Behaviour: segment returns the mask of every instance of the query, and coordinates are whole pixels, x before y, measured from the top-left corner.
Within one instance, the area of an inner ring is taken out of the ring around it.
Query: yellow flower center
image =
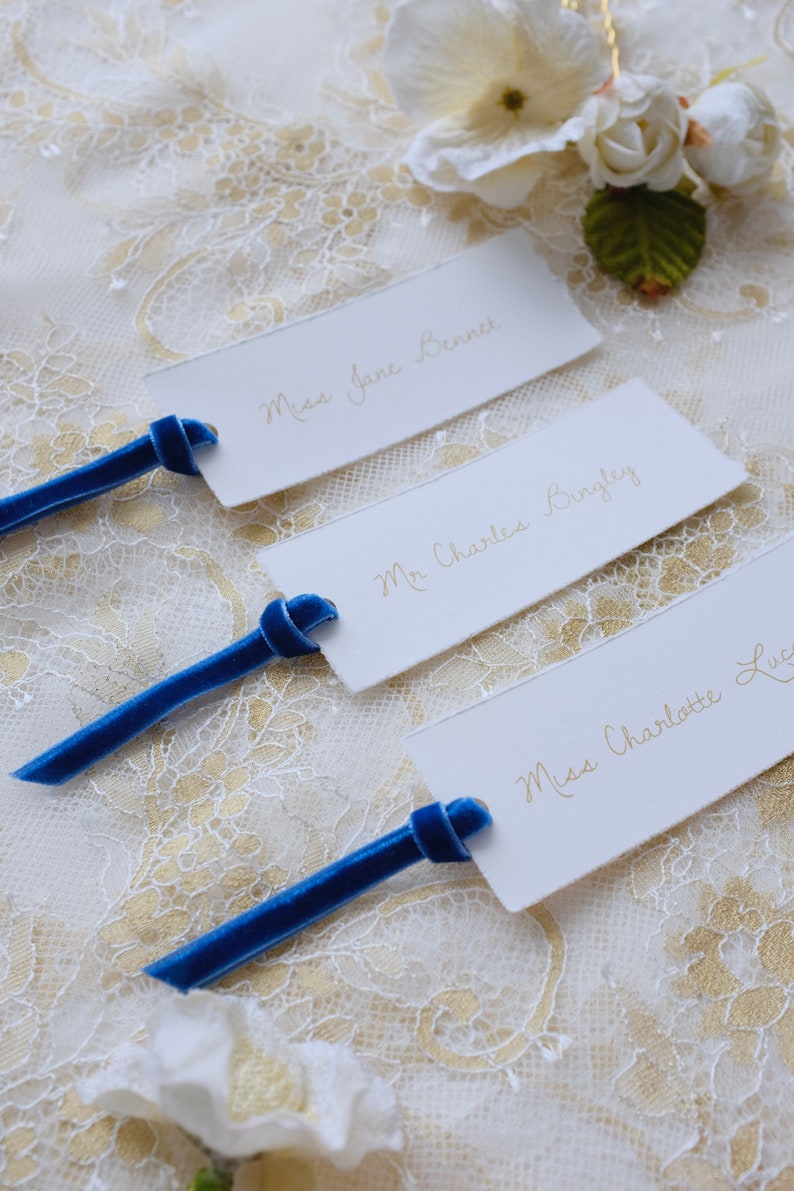
[[[253,1116],[264,1115],[278,1109],[300,1111],[304,1101],[304,1090],[299,1081],[299,1073],[290,1071],[286,1065],[256,1049],[247,1039],[237,1041],[230,1066],[230,1083],[228,1099],[228,1110],[230,1118],[235,1121],[243,1121]]]
[[[526,101],[526,96],[520,89],[507,87],[501,95],[499,102],[507,111],[516,113],[522,109]]]

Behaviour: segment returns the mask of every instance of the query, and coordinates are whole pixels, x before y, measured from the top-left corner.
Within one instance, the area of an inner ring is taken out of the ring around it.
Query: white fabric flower
[[[598,188],[609,186],[624,188],[645,184],[651,189],[661,191],[674,189],[684,170],[683,144],[688,128],[688,117],[673,91],[655,76],[624,74],[610,82],[584,105],[582,116],[585,128],[578,145],[579,153],[589,168],[593,184]]]
[[[739,82],[726,82],[707,89],[691,107],[687,115],[707,134],[698,138],[699,143],[687,144],[685,152],[689,164],[706,181],[741,194],[755,191],[768,180],[780,150],[781,140],[776,113],[767,95],[761,89]]]
[[[244,1158],[272,1150],[287,1150],[307,1156],[326,1157],[342,1170],[353,1169],[369,1151],[402,1147],[400,1116],[392,1089],[369,1071],[347,1046],[322,1042],[293,1043],[278,1029],[256,999],[197,991],[168,1000],[148,1020],[148,1046],[126,1046],[115,1052],[108,1066],[78,1088],[83,1099],[108,1111],[153,1120],[172,1120],[212,1150],[229,1158]]]
[[[540,176],[545,153],[560,151],[579,136],[582,126],[575,113],[584,99],[603,82],[605,71],[599,60],[599,41],[581,16],[551,0],[406,0],[395,8],[387,33],[383,64],[398,106],[414,121],[426,125],[414,140],[405,159],[417,179],[436,190],[470,192],[499,207],[511,207],[522,201]]]

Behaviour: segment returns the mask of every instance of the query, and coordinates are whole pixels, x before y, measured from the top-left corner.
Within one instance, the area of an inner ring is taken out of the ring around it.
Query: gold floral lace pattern
[[[0,1178],[9,1188],[183,1188],[202,1161],[197,1149],[173,1127],[111,1118],[81,1104],[74,1085],[139,1028],[162,991],[138,973],[145,962],[402,821],[426,793],[400,746],[404,732],[606,639],[713,579],[794,528],[794,427],[790,402],[793,232],[790,121],[780,174],[752,211],[713,203],[708,257],[678,297],[656,306],[600,275],[581,242],[578,221],[588,185],[574,156],[563,154],[521,210],[498,213],[467,197],[432,195],[398,164],[409,134],[377,69],[388,7],[356,0],[348,8],[316,111],[241,100],[231,65],[213,63],[196,31],[218,15],[183,3],[109,4],[91,11],[11,0],[2,54],[7,93],[0,108],[0,247],[11,297],[0,355],[0,475],[16,491],[134,438],[154,413],[140,377],[149,369],[318,311],[521,224],[605,337],[600,351],[432,432],[292,490],[232,511],[219,509],[202,482],[160,471],[0,542],[0,713],[9,767],[148,684],[247,631],[273,592],[252,551],[442,472],[569,412],[610,386],[639,374],[748,469],[748,482],[724,500],[558,595],[366,694],[349,697],[321,657],[272,666],[172,718],[67,789],[49,794],[7,780],[0,854],[8,895],[1,908]],[[349,1041],[396,1089],[407,1120],[405,1154],[370,1158],[351,1176],[324,1164],[271,1158],[251,1169],[249,1186],[277,1190],[394,1188],[665,1187],[784,1191],[794,1185],[788,1088],[792,1065],[792,775],[786,762],[687,823],[522,915],[506,914],[476,872],[411,872],[225,981],[222,988],[259,995],[293,1037]],[[663,69],[686,91],[705,85],[711,64],[657,33],[659,5],[613,5],[624,67]],[[791,4],[750,5],[777,69],[793,55]],[[745,15],[702,6],[725,27],[725,53],[744,61]],[[71,232],[54,245],[47,229],[60,220]]]

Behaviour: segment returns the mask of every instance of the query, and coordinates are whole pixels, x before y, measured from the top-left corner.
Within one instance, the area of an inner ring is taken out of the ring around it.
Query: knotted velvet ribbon
[[[335,605],[315,594],[303,594],[289,600],[279,599],[267,604],[256,630],[220,651],[160,682],[112,710],[16,770],[12,775],[22,780],[57,786],[69,780],[155,724],[171,711],[200,695],[231,682],[279,657],[292,657],[318,652],[320,647],[305,634],[338,615]]]
[[[182,991],[210,984],[349,902],[382,881],[424,858],[437,863],[470,861],[471,855],[463,840],[487,827],[492,821],[487,809],[471,798],[459,798],[445,805],[436,802],[411,813],[409,824],[352,853],[144,968],[145,973]]]
[[[180,474],[191,475],[199,474],[192,449],[217,443],[217,436],[202,422],[169,415],[151,423],[147,434],[116,450],[81,467],[26,491],[0,500],[0,535],[22,528],[52,513],[72,507],[129,481],[159,466]]]

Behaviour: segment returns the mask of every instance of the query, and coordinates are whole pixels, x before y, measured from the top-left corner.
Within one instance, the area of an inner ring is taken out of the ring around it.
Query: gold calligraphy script
[[[502,526],[498,530],[492,522],[487,533],[468,543],[449,541],[445,543],[436,541],[433,546],[431,566],[448,569],[493,549],[530,529],[530,522],[519,520],[511,527]],[[417,569],[408,568],[396,560],[391,566],[373,577],[373,582],[380,583],[382,595],[386,597],[401,585],[408,587],[415,591],[424,591],[428,589],[419,582],[428,580],[428,573]]]
[[[531,804],[535,796],[550,795],[570,799],[578,792],[578,783],[587,784],[585,778],[598,770],[600,762],[613,757],[622,759],[671,736],[719,704],[723,698],[722,691],[707,688],[702,695],[698,689],[678,702],[665,702],[659,714],[646,722],[604,723],[601,729],[601,751],[605,745],[607,750],[599,756],[599,747],[592,749],[586,758],[573,764],[566,762],[554,767],[545,760],[537,761],[514,780],[522,788],[527,802]],[[757,642],[748,659],[735,661],[738,671],[734,676],[736,686],[746,688],[757,680],[763,685],[770,681],[780,684],[794,683],[794,643],[770,648],[765,642]]]
[[[378,584],[381,596],[387,597],[397,590],[426,592],[433,570],[449,571],[487,554],[491,555],[502,546],[531,532],[533,521],[527,516],[522,516],[504,526],[491,521],[485,531],[471,539],[435,540],[431,548],[426,547],[428,560],[410,565],[401,559],[392,559],[389,565],[372,577],[372,582]],[[540,511],[545,517],[588,500],[595,500],[601,505],[608,505],[613,499],[612,488],[622,482],[628,482],[628,487],[641,487],[641,480],[635,467],[629,464],[620,468],[609,469],[601,467],[595,477],[587,485],[566,489],[555,481],[547,486]]]
[[[668,703],[664,703],[664,715],[640,727],[623,724],[617,729],[611,724],[605,724],[603,729],[604,739],[611,753],[622,757],[638,748],[650,743],[685,723],[691,716],[699,715],[721,701],[722,697],[721,692],[715,693],[709,688],[702,697],[696,690],[694,696],[688,696],[685,703],[673,710]]]
[[[602,467],[597,479],[590,484],[576,489],[563,489],[557,481],[549,485],[546,497],[547,506],[543,513],[544,517],[551,517],[555,512],[568,509],[589,499],[598,498],[605,504],[612,501],[612,486],[628,479],[635,488],[642,484],[634,467],[626,466],[619,470],[615,469],[608,471]]]
[[[794,643],[778,649],[777,653],[768,651],[764,643],[757,643],[750,661],[737,661],[737,665],[742,667],[735,679],[736,685],[747,686],[758,676],[781,684],[786,684],[794,681]]]
[[[601,731],[602,740],[611,755],[621,758],[664,737],[721,702],[723,693],[707,689],[704,695],[696,691],[677,706],[671,706],[667,701],[663,705],[662,712],[646,724],[604,724]],[[572,787],[599,769],[599,758],[595,755],[586,757],[581,761],[552,768],[542,759],[516,778],[515,784],[523,788],[527,804],[531,804],[535,795],[551,794],[571,799],[578,790]]]
[[[598,762],[585,757],[584,762],[570,766],[559,774],[552,771],[541,760],[524,775],[520,775],[514,784],[523,786],[527,803],[532,803],[534,793],[540,794],[550,792],[566,798],[572,798],[575,792],[566,788],[586,775],[593,773],[598,769]]]
[[[439,334],[435,328],[427,328],[422,333],[411,357],[405,364],[395,361],[387,361],[365,365],[356,360],[351,363],[344,393],[346,401],[356,407],[362,407],[375,391],[385,392],[390,389],[388,382],[401,375],[406,367],[420,367],[433,360],[455,353],[503,328],[488,314],[479,325],[454,332],[450,335]],[[305,423],[319,410],[335,401],[335,394],[323,390],[317,396],[294,398],[280,390],[276,396],[260,402],[258,408],[264,412],[266,425],[274,425],[281,421]]]

